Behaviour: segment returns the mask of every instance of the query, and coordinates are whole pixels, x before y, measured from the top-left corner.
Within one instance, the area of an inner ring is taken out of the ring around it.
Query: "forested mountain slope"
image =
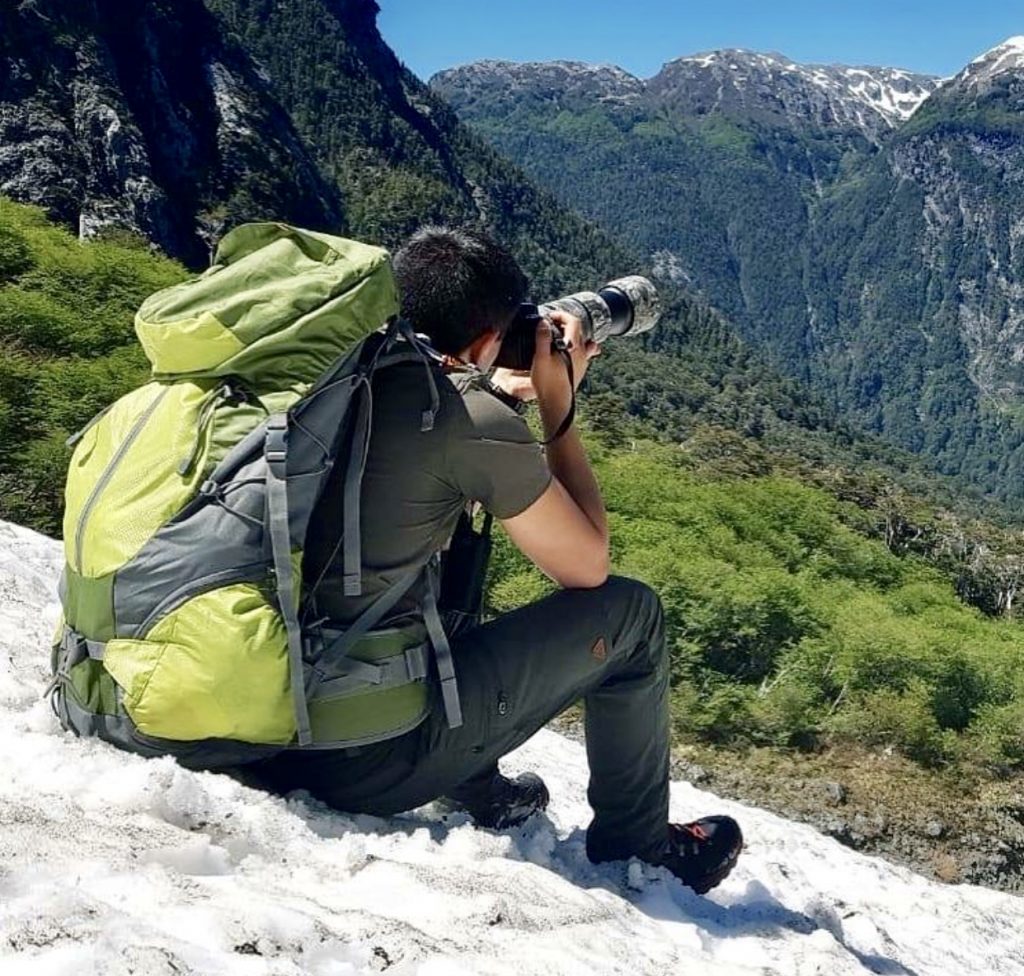
[[[891,139],[879,157],[838,184],[821,202],[809,247],[809,343],[812,374],[835,386],[842,409],[904,446],[935,457],[943,471],[966,473],[1009,498],[1024,494],[1024,39],[995,48],[941,87]]]
[[[1012,41],[991,51],[947,83],[891,69],[798,66],[779,56],[727,51],[673,61],[646,83],[613,69],[568,64],[516,65],[488,62],[440,73],[431,82],[478,130],[566,201],[651,253],[661,273],[701,292],[788,374],[814,383],[841,414],[1017,506],[1024,497],[1024,427],[1021,420],[1021,276],[1017,252],[1024,193],[1020,183],[1022,44]]]

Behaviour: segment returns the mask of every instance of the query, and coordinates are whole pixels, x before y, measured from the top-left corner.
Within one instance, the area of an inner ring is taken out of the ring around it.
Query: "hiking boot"
[[[655,864],[665,867],[685,884],[702,895],[723,881],[733,869],[743,848],[742,832],[737,822],[729,816],[715,815],[684,824],[669,824],[665,853]]]
[[[735,865],[743,845],[742,833],[737,822],[727,815],[708,816],[686,824],[669,824],[662,849],[653,855],[643,856],[595,847],[589,834],[587,840],[588,858],[594,863],[623,860],[635,855],[648,864],[665,867],[680,880],[699,894],[704,894],[725,879]]]
[[[513,779],[504,776],[495,768],[492,774],[468,781],[449,794],[449,799],[453,800],[472,816],[477,825],[488,828],[503,829],[519,825],[534,813],[545,810],[551,797],[543,780],[534,773],[526,772]]]

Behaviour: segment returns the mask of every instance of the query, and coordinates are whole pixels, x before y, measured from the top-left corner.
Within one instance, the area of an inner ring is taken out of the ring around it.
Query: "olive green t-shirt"
[[[473,369],[446,372],[432,365],[441,400],[432,431],[421,431],[421,414],[431,404],[424,364],[412,361],[381,369],[374,377],[371,435],[361,497],[362,597],[343,596],[340,539],[342,515],[340,503],[345,464],[338,463],[311,521],[304,578],[311,584],[326,566],[316,597],[316,611],[335,620],[350,621],[391,584],[446,545],[467,500],[477,501],[497,519],[509,518],[523,512],[546,490],[551,478],[544,454],[522,417],[487,389],[486,379]],[[419,608],[418,590],[401,601],[390,617],[400,617]]]

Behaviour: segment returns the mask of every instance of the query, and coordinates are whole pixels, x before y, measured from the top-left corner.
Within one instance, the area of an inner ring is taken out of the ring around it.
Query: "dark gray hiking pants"
[[[409,810],[451,792],[520,745],[571,704],[584,698],[586,743],[590,772],[588,798],[595,814],[587,835],[588,852],[599,859],[651,855],[665,840],[668,813],[669,731],[667,703],[668,669],[661,604],[653,590],[633,580],[612,577],[602,587],[586,590],[564,590],[460,635],[451,642],[465,722],[459,729],[449,729],[438,700],[423,724],[401,737],[355,750],[290,752],[245,767],[262,784],[276,790],[304,789],[338,810],[383,815]]]

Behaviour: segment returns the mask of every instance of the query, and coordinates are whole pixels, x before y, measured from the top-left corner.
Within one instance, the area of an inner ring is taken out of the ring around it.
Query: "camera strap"
[[[573,424],[576,412],[575,377],[571,354],[567,349],[559,348],[555,350],[561,355],[565,363],[572,396],[571,404],[566,416],[554,434],[546,440],[540,442],[542,446],[548,446],[565,434]]]

